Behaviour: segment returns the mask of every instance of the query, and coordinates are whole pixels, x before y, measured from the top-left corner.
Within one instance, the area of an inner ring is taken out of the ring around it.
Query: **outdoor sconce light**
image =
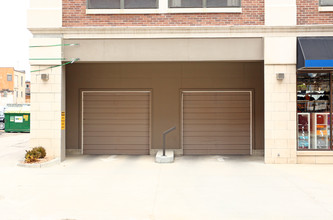
[[[49,74],[44,74],[46,73],[42,74],[41,75],[41,79],[44,81],[48,81],[49,79]]]
[[[276,79],[279,80],[283,80],[285,76],[285,74],[283,73],[276,73]]]

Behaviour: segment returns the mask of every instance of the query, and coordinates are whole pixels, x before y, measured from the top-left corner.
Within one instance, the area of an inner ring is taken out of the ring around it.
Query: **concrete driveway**
[[[210,156],[190,157],[192,156],[177,157],[175,163],[169,164],[155,164],[152,156],[69,156],[64,163],[47,168],[26,168],[16,166],[17,161],[22,155],[25,144],[19,142],[28,138],[26,134],[18,134],[14,137],[19,143],[4,144],[7,140],[12,141],[12,135],[0,136],[1,150],[0,177],[0,219],[8,220],[27,219],[36,220],[40,219],[61,220],[97,220],[101,219],[130,220],[173,220],[196,219],[200,220],[245,219],[292,219],[309,220],[317,219],[324,220],[333,219],[333,165],[265,165],[262,157],[232,157]]]

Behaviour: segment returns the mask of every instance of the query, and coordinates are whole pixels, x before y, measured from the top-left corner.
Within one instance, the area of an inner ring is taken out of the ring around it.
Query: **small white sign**
[[[15,123],[23,123],[23,116],[15,116]]]

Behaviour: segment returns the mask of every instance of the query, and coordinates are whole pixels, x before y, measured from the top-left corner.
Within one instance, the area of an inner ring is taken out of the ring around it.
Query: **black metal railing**
[[[167,134],[176,129],[176,126],[173,127],[169,129],[164,132],[163,133],[163,156],[165,156],[165,147],[166,149],[165,142],[166,144],[165,139],[166,134]]]

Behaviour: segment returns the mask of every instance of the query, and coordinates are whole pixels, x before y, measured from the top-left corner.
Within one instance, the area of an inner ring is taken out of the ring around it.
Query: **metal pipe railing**
[[[173,127],[169,129],[164,132],[163,133],[163,156],[165,156],[165,146],[166,148],[165,143],[165,138],[166,134],[167,134],[176,129],[176,126]]]

